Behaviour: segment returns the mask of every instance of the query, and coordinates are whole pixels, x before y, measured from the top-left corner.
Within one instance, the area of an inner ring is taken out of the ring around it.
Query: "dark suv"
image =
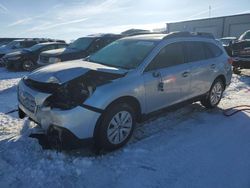
[[[44,65],[56,63],[66,61],[84,58],[97,51],[114,41],[121,38],[122,36],[123,35],[109,34],[100,34],[96,35],[90,35],[86,37],[79,38],[72,43],[66,48],[62,49],[52,50],[48,52],[45,52],[41,53],[38,63],[38,64],[42,66]]]
[[[47,42],[45,43],[36,44],[30,48],[26,48],[20,51],[7,54],[2,58],[5,65],[7,69],[16,70],[24,70],[29,71],[34,69],[35,67],[36,69],[36,63],[38,59],[41,52],[50,50],[63,48],[67,47],[67,44],[66,43],[54,42]]]
[[[240,71],[240,69],[250,69],[250,30],[244,33],[239,37],[238,41],[235,42],[231,44],[232,54],[234,60],[233,65],[233,69],[235,73],[239,73]]]
[[[11,42],[1,47],[0,48],[0,66],[4,66],[2,57],[9,53],[20,51],[23,49],[32,47],[33,46],[40,43],[49,42],[64,42],[64,43],[66,42],[61,40],[57,40],[42,38],[34,38],[30,39],[22,39],[14,40]]]

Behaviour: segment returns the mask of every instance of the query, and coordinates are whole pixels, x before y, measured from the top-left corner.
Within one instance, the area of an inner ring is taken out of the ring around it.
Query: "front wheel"
[[[212,85],[210,90],[207,96],[202,100],[201,99],[201,104],[207,108],[212,108],[216,107],[219,103],[222,97],[223,92],[225,88],[225,87],[221,79],[216,79]]]
[[[34,62],[30,60],[25,60],[22,65],[23,70],[28,71],[30,71],[34,69]]]
[[[133,108],[128,105],[124,103],[120,103],[113,105],[107,109],[104,115],[100,124],[97,128],[97,132],[95,135],[95,140],[96,144],[99,149],[110,150],[118,149],[119,148],[126,144],[129,140],[133,132],[135,124],[135,114]]]

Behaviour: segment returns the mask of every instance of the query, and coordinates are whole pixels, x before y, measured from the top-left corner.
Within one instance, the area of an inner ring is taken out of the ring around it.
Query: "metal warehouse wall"
[[[239,37],[241,34],[247,30],[250,30],[250,14],[243,14],[241,15],[237,15],[221,17],[204,19],[196,20],[185,21],[172,23],[167,23],[167,28],[166,28],[168,32],[176,31],[180,31],[201,32],[209,32],[213,34],[217,38],[233,36]]]

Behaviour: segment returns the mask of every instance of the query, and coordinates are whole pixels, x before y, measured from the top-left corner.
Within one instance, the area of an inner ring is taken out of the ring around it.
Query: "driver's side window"
[[[184,62],[183,43],[181,42],[177,42],[179,43],[173,43],[168,45],[162,49],[161,50],[155,57],[148,66],[145,71],[145,72],[154,70],[161,69],[185,63]]]

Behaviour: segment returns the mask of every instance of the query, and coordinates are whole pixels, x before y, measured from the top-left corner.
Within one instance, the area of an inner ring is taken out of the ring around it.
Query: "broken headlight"
[[[94,89],[92,86],[87,86],[85,83],[81,82],[74,81],[65,84],[58,88],[45,102],[45,106],[48,106],[52,108],[57,108],[64,109],[66,110],[71,109],[81,104],[83,104],[86,99],[93,93]]]

